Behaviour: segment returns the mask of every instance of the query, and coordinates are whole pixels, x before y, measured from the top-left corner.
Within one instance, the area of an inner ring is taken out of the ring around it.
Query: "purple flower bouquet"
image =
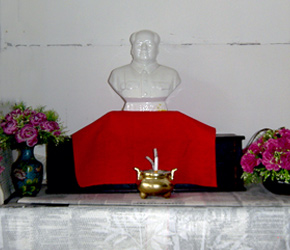
[[[246,149],[244,154],[241,159],[241,165],[244,171],[242,177],[246,183],[257,183],[262,181],[266,181],[269,177],[273,180],[283,181],[290,184],[290,172],[289,174],[290,166],[290,130],[285,128],[279,128],[281,129],[274,130],[268,129],[259,131],[253,141]],[[260,131],[264,133],[260,136]]]
[[[46,144],[50,141],[57,144],[65,139],[63,128],[59,122],[59,118],[56,112],[51,110],[45,111],[43,107],[32,109],[31,107],[27,107],[22,103],[18,104],[15,104],[12,111],[5,116],[0,117],[0,148],[4,149],[6,148],[17,149],[25,147],[32,147],[39,144]]]

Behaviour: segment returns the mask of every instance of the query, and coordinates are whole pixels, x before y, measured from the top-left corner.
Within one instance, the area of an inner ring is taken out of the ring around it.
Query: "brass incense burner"
[[[156,170],[152,170],[141,171],[137,167],[133,168],[137,171],[137,178],[139,182],[137,183],[138,187],[138,189],[140,192],[140,197],[143,199],[147,198],[148,195],[160,195],[164,197],[165,198],[169,198],[173,189],[173,184],[170,182],[172,181],[174,177],[174,173],[177,169],[176,168],[170,171]]]

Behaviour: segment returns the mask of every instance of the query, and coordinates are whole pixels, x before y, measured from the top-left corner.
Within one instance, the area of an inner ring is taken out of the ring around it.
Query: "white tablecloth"
[[[49,205],[9,204],[0,208],[1,225],[0,230],[0,249],[30,249],[54,249],[73,249],[77,250],[84,249],[100,249],[104,250],[113,249],[155,249],[179,249],[183,250],[192,249],[240,249],[275,250],[290,249],[290,196],[280,196],[272,194],[266,190],[260,185],[252,186],[247,192],[215,193],[189,193],[173,194],[172,198],[167,200],[161,197],[154,197],[144,200],[138,199],[138,194],[118,194],[94,195],[71,196],[61,195],[50,197],[55,201],[68,199],[61,206],[59,202],[54,202],[55,206]],[[95,205],[87,200],[96,199]],[[134,204],[133,200],[140,200],[140,204]],[[43,199],[40,194],[39,200]]]

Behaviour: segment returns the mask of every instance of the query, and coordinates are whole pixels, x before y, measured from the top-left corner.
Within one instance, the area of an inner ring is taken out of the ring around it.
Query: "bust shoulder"
[[[116,68],[113,70],[112,71],[109,78],[109,82],[114,89],[118,90],[120,86],[117,86],[125,79],[123,79],[127,72],[129,72],[131,69],[130,64],[129,64],[127,65],[126,65]]]
[[[173,75],[178,75],[178,72],[174,69],[170,67],[162,65],[159,65],[158,70],[159,70],[163,72],[169,73]]]
[[[156,71],[157,71],[156,73],[160,76],[162,76],[163,81],[168,81],[166,82],[171,83],[173,84],[173,88],[175,88],[180,84],[181,80],[177,71],[174,69],[166,66],[160,65]]]

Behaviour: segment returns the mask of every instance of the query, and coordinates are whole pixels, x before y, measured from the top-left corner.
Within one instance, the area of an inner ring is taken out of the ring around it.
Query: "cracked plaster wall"
[[[112,69],[130,62],[130,54],[129,37],[132,32],[142,29],[150,29],[162,36],[158,60],[160,64],[176,68],[183,82],[168,100],[168,109],[177,110],[216,128],[218,132],[244,134],[249,139],[252,134],[261,128],[268,127],[276,128],[282,126],[290,127],[290,2],[286,0],[203,0],[146,0],[98,0],[71,1],[59,0],[27,1],[23,0],[0,0],[0,100],[22,100],[31,105],[45,105],[58,111],[70,133],[74,132],[112,110],[120,110],[123,102],[108,85],[107,80]]]

